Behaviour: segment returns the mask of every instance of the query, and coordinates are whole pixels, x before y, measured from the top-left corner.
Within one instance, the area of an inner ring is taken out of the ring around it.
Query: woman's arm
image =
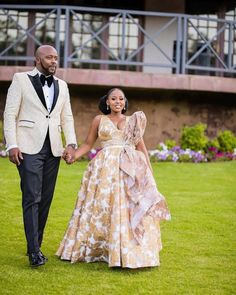
[[[101,119],[101,115],[97,115],[93,120],[88,133],[87,137],[85,141],[80,147],[76,149],[74,153],[73,158],[66,158],[67,163],[71,163],[77,160],[82,156],[90,151],[94,144],[98,136],[98,127]]]
[[[136,150],[143,152],[145,156],[147,163],[151,171],[153,172],[153,171],[150,161],[148,153],[143,139],[142,137],[141,139],[136,146]]]

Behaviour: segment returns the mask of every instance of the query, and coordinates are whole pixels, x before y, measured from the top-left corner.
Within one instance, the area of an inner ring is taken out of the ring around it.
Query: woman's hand
[[[75,162],[75,151],[71,146],[67,146],[63,153],[62,158],[65,160],[67,164],[71,164]]]

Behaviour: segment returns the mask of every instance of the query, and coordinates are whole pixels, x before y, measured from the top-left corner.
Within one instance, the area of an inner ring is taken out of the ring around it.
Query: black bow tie
[[[53,82],[53,76],[52,75],[47,77],[44,75],[40,75],[40,79],[43,86],[45,85],[45,81],[47,81],[48,88],[49,86],[50,88]]]

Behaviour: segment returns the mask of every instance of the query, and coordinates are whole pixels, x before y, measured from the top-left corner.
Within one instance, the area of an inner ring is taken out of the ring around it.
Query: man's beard
[[[46,76],[50,75],[54,75],[56,71],[57,66],[55,66],[55,68],[54,72],[50,72],[49,69],[51,67],[47,68],[44,66],[42,61],[40,61],[41,68],[43,69],[44,73]]]

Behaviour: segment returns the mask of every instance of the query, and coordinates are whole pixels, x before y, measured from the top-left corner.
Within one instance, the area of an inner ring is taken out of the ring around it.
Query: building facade
[[[14,72],[30,70],[34,65],[34,51],[40,44],[50,44],[56,47],[60,56],[60,67],[56,75],[68,81],[70,92],[78,139],[81,143],[85,137],[91,120],[98,112],[97,106],[98,100],[109,88],[116,86],[124,90],[129,101],[129,114],[137,110],[143,110],[149,118],[145,136],[148,148],[153,148],[161,141],[168,139],[178,140],[182,126],[202,122],[208,125],[207,134],[212,138],[221,130],[229,129],[236,133],[236,82],[236,22],[234,1],[198,1],[197,4],[187,0],[175,1],[157,1],[147,0],[140,1],[90,1],[79,1],[69,6],[61,0],[56,6],[53,0],[30,5],[12,1],[0,5],[0,87],[0,120],[4,109],[6,94]]]

